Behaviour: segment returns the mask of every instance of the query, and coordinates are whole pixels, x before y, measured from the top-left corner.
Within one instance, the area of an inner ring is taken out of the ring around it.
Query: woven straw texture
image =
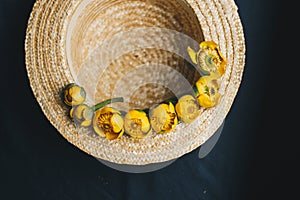
[[[36,0],[29,19],[25,43],[26,61],[26,66],[31,88],[42,110],[51,123],[66,140],[88,154],[101,159],[120,164],[141,165],[156,163],[172,160],[192,151],[208,140],[224,121],[233,103],[241,82],[244,68],[245,56],[245,45],[243,29],[238,13],[237,7],[233,0],[81,0]],[[180,43],[175,32],[170,31],[166,34],[163,30],[173,30],[191,38],[198,43],[205,40],[212,40],[219,44],[220,49],[228,63],[225,75],[222,77],[220,91],[223,95],[220,104],[211,109],[204,110],[198,118],[191,124],[179,124],[173,132],[164,135],[152,134],[148,138],[140,140],[123,136],[119,139],[111,141],[99,137],[89,129],[76,126],[68,116],[66,106],[61,102],[60,92],[68,83],[75,82],[83,86],[86,90],[88,95],[87,100],[90,105],[112,97],[121,96],[125,99],[124,104],[116,103],[116,107],[125,110],[133,108],[146,108],[186,89],[185,84],[178,84],[174,71],[180,74],[191,85],[197,81],[199,76],[195,69],[188,66],[182,46],[187,46],[184,42]],[[137,37],[150,47],[135,46]],[[165,80],[170,80],[168,84],[160,84]],[[101,67],[99,63],[106,65],[105,70]],[[120,52],[114,50],[122,48]]]

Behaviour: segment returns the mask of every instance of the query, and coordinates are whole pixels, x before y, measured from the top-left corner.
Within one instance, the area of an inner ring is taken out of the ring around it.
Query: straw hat
[[[66,140],[88,154],[104,160],[119,164],[142,165],[163,162],[175,159],[197,148],[210,138],[223,122],[233,103],[242,79],[245,59],[245,44],[242,26],[237,7],[233,0],[96,0],[37,0],[32,10],[28,23],[25,45],[26,59],[26,66],[32,90],[42,110],[50,122]],[[68,117],[68,110],[61,100],[60,92],[67,84],[75,82],[83,86],[87,92],[87,104],[93,104],[112,97],[121,96],[125,99],[124,103],[117,103],[113,106],[124,110],[134,108],[146,108],[186,89],[188,84],[193,85],[199,78],[197,71],[189,64],[188,55],[185,51],[187,46],[197,47],[201,41],[214,41],[218,44],[220,49],[227,61],[226,71],[221,80],[220,92],[222,96],[220,103],[215,107],[204,110],[196,120],[190,124],[181,123],[171,132],[167,134],[153,134],[144,139],[136,139],[124,136],[116,140],[109,140],[100,137],[90,129],[79,127]]]

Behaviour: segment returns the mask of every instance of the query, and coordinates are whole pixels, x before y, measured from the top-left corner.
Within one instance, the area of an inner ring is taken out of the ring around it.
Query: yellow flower
[[[175,128],[178,123],[178,119],[175,110],[174,106],[171,102],[168,104],[161,104],[154,108],[150,110],[150,122],[153,129],[156,133],[160,133],[163,134],[167,133],[171,131]]]
[[[145,112],[143,111],[135,110],[131,110],[125,115],[124,122],[124,127],[127,134],[134,138],[140,139],[143,138],[147,137],[151,132],[151,128],[149,120]]]
[[[196,52],[188,46],[188,52],[191,59],[193,63],[197,64],[200,68],[201,72],[205,75],[212,75],[216,77],[217,78],[221,77],[225,72],[225,70],[227,63],[219,49],[218,45],[215,42],[211,41],[205,41],[200,43],[200,48],[198,52]]]
[[[124,121],[119,111],[113,108],[109,107],[105,107],[95,112],[93,120],[93,128],[96,133],[101,137],[105,137],[110,140],[118,139],[119,138],[123,135],[124,131]]]
[[[94,111],[92,108],[84,104],[80,104],[82,105],[74,106],[70,111],[70,116],[75,122],[79,124],[83,127],[87,127],[91,125],[93,117]]]
[[[191,95],[183,95],[178,101],[175,107],[178,117],[180,120],[186,123],[190,123],[193,122],[200,113],[199,106],[196,99]]]
[[[206,108],[210,108],[215,106],[220,102],[221,96],[221,95],[218,90],[219,90],[219,85],[218,80],[210,76],[202,76],[196,83],[196,87],[198,91],[199,95],[197,96],[198,102],[200,106]]]
[[[70,106],[74,106],[82,104],[85,100],[86,96],[86,92],[85,92],[84,88],[81,87],[74,83],[70,83],[72,84],[68,84],[63,90],[63,100],[66,105]]]

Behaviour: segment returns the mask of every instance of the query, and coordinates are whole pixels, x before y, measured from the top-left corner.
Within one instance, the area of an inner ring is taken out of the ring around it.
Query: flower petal
[[[206,108],[210,108],[214,106],[214,104],[208,95],[204,94],[200,94],[198,98],[199,105],[202,107]]]
[[[119,135],[119,133],[115,133],[107,132],[106,134],[106,138],[109,140],[114,140],[118,138],[119,138],[120,133]]]
[[[102,128],[100,126],[99,121],[98,117],[99,118],[101,114],[101,110],[100,110],[96,112],[93,118],[93,128],[96,133],[101,137],[106,137],[106,136]]]
[[[93,120],[87,120],[83,121],[80,125],[83,127],[87,127],[91,125],[92,121]]]
[[[168,112],[173,113],[175,113],[175,108],[173,104],[174,103],[169,102]]]
[[[120,132],[123,128],[124,124],[124,120],[123,120],[122,116],[119,115],[121,114],[115,113],[117,114],[113,114],[113,117],[112,115],[110,122],[111,120],[112,129],[113,127],[113,132],[116,133]]]
[[[97,125],[93,124],[93,128],[96,133],[101,137],[106,137],[106,135],[102,128]]]
[[[156,133],[160,133],[165,123],[167,117],[167,113],[164,107],[165,106],[160,105],[156,107],[152,109],[151,108],[150,115],[150,122],[153,129]]]
[[[187,50],[191,60],[194,64],[197,64],[197,54],[192,48],[188,46]]]
[[[140,119],[142,120],[142,129],[141,129],[143,133],[149,133],[150,129],[151,131],[151,126],[148,118],[144,118]]]
[[[218,45],[213,41],[204,41],[200,43],[200,47],[201,49],[205,49],[209,48],[210,49],[214,49],[218,47]]]
[[[84,105],[80,105],[76,107],[75,108],[73,113],[73,117],[77,120],[79,120],[83,119],[83,113],[86,108]]]
[[[124,133],[124,129],[121,130],[121,131],[117,133],[109,132],[106,133],[106,137],[108,140],[112,140],[119,139]]]

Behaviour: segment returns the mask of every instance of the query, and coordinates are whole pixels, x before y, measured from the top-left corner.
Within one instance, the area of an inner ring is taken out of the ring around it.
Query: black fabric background
[[[66,141],[46,119],[32,93],[27,76],[24,61],[24,41],[26,25],[34,0],[0,0],[1,79],[0,156],[0,199],[77,200],[103,199],[108,200],[126,199],[131,200],[141,199],[209,200],[277,199],[297,199],[298,179],[297,175],[298,141],[294,138],[300,131],[292,128],[299,117],[288,118],[297,108],[297,89],[291,88],[298,85],[296,79],[291,79],[299,65],[299,58],[296,54],[297,44],[294,28],[297,24],[291,20],[296,18],[297,12],[292,12],[295,7],[285,1],[280,5],[278,0],[236,0],[244,28],[247,49],[244,76],[239,92],[227,117],[222,135],[212,152],[202,160],[197,159],[197,150],[180,158],[173,164],[159,171],[143,174],[132,174],[116,171],[103,165],[94,158],[85,154]]]

